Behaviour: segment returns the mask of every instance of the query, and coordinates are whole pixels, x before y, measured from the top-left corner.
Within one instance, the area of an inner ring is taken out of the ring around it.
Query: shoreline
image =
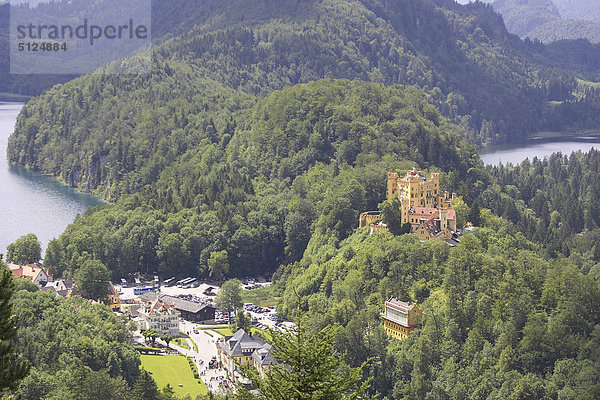
[[[17,168],[22,169],[34,175],[46,178],[54,182],[59,184],[64,187],[74,191],[77,195],[92,196],[102,203],[98,206],[104,206],[113,203],[91,192],[84,192],[75,187],[68,185],[67,183],[51,174],[43,171],[31,169],[30,167],[20,165],[7,161],[9,168]]]
[[[0,103],[25,103],[33,97],[34,96],[29,96],[13,93],[4,92],[0,92]]]
[[[597,142],[600,144],[600,132],[595,130],[591,131],[582,131],[571,134],[563,132],[540,132],[521,140],[509,143],[487,146],[478,148],[477,151],[480,156],[483,155],[505,150],[515,149],[534,145],[547,143],[568,142],[594,143]]]

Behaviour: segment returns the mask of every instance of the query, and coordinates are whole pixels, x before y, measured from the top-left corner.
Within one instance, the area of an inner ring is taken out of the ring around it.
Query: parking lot
[[[159,288],[159,292],[165,294],[176,297],[181,296],[189,296],[188,300],[201,302],[208,301],[213,301],[220,287],[212,284],[202,283],[198,287],[190,288],[183,288],[175,286],[167,286],[161,285]],[[134,294],[134,287],[123,287],[118,284],[113,285],[119,294],[121,300],[134,300],[139,296]],[[213,287],[212,295],[207,295],[203,293],[210,287]]]

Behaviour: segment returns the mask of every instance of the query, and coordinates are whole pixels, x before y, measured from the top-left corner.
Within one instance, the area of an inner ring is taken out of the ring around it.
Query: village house
[[[182,318],[188,321],[200,323],[214,322],[215,316],[215,308],[207,304],[198,303],[163,294],[160,294],[152,291],[144,294],[138,298],[142,301],[153,301],[157,298],[168,303],[173,304],[176,310],[180,312]]]
[[[173,305],[158,299],[143,303],[138,312],[138,322],[140,329],[154,329],[160,335],[165,334],[174,337],[179,335],[179,319],[180,313],[175,309]]]
[[[420,320],[422,313],[416,305],[400,301],[392,296],[388,301],[385,302],[385,310],[382,316],[384,323],[384,329],[389,336],[400,339],[403,339],[409,336],[417,326]]]
[[[109,306],[112,311],[116,313],[121,312],[121,304],[119,295],[116,290],[112,282],[110,282],[109,285],[109,296],[108,294]]]
[[[265,373],[270,369],[272,365],[280,364],[281,362],[273,357],[272,353],[273,347],[270,343],[266,343],[259,349],[255,350],[252,355],[254,368],[258,371],[259,375],[263,378],[265,377]]]
[[[217,352],[220,363],[225,368],[231,379],[236,379],[236,373],[241,365],[246,365],[255,366],[253,355],[256,351],[265,347],[265,341],[259,336],[248,335],[242,328],[231,336],[227,336],[223,339],[217,342]]]
[[[51,282],[47,283],[45,286],[41,288],[42,291],[55,293],[63,298],[70,297],[74,289],[74,280],[64,280],[60,279],[62,280],[58,280]]]
[[[35,264],[21,265],[13,264],[9,264],[8,267],[14,277],[21,278],[21,277],[30,279],[39,287],[44,287],[48,282],[52,282],[53,278],[51,273],[49,269],[45,270],[41,267]]]

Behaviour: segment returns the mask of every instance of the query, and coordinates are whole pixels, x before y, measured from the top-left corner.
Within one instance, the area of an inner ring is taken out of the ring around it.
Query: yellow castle
[[[447,191],[442,193],[439,187],[439,173],[432,173],[429,180],[421,171],[413,169],[407,171],[406,175],[400,179],[397,173],[389,172],[387,184],[387,200],[391,202],[395,196],[400,200],[401,206],[402,224],[411,223],[411,233],[416,234],[421,240],[444,240],[451,239],[456,229],[456,213],[451,207],[451,201],[455,198],[455,194],[450,195]],[[360,215],[359,227],[370,225],[371,231],[388,228],[381,221],[381,216],[376,212],[367,212]]]

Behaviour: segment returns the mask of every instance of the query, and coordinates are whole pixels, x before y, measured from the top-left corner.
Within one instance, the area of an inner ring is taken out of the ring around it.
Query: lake
[[[50,178],[24,168],[8,164],[6,156],[7,141],[14,128],[16,118],[23,105],[18,103],[0,103],[0,253],[6,254],[6,246],[21,236],[28,233],[35,233],[40,240],[44,249],[52,238],[59,236],[78,214],[82,214],[87,207],[105,204],[101,199],[91,195],[81,193]]]
[[[586,153],[593,148],[600,150],[600,137],[585,136],[579,137],[563,137],[539,139],[532,139],[522,143],[503,146],[495,146],[485,150],[480,151],[480,157],[486,165],[497,165],[501,163],[505,164],[509,163],[516,164],[521,162],[528,158],[531,160],[535,157],[542,159],[556,152],[561,152],[565,155],[570,155],[572,152],[580,150]]]

